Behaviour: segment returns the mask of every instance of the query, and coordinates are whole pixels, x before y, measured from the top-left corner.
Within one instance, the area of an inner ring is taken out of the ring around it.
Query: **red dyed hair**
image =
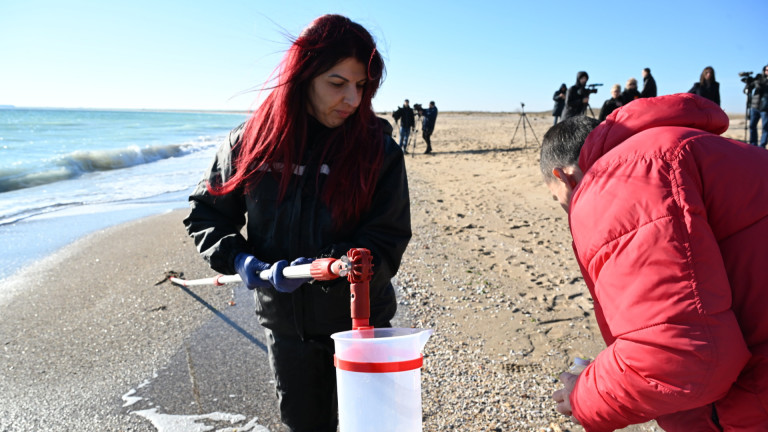
[[[324,15],[314,20],[292,44],[278,68],[277,83],[265,100],[247,121],[235,160],[234,175],[222,185],[208,185],[210,192],[219,195],[228,193],[244,185],[246,191],[253,189],[268,171],[277,172],[280,177],[279,200],[283,199],[291,181],[294,163],[300,162],[306,148],[310,83],[313,79],[347,58],[353,58],[367,66],[367,78],[359,107],[342,125],[334,129],[330,137],[331,145],[326,146],[320,161],[332,167],[321,192],[323,200],[331,209],[336,226],[357,219],[370,204],[383,157],[383,129],[372,109],[371,101],[379,87],[384,75],[384,64],[371,35],[364,27],[340,15]]]

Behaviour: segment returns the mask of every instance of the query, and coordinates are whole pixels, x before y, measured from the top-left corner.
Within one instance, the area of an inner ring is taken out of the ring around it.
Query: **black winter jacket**
[[[693,87],[687,92],[689,93],[696,94],[700,96],[704,97],[720,105],[719,82],[713,81],[707,84],[702,86],[699,82],[694,83]]]
[[[191,210],[184,222],[199,251],[214,270],[224,274],[235,274],[234,259],[242,251],[270,264],[282,259],[290,261],[299,257],[341,257],[351,248],[368,248],[373,256],[374,274],[370,284],[371,324],[376,327],[387,326],[396,311],[396,301],[391,279],[397,271],[411,235],[409,196],[403,154],[389,135],[384,137],[384,157],[371,205],[357,223],[350,223],[339,229],[335,227],[330,210],[321,199],[320,192],[328,170],[334,169],[333,161],[318,161],[331,130],[311,118],[307,157],[301,166],[294,169],[294,179],[282,201],[278,203],[279,179],[269,174],[263,177],[255,191],[246,196],[241,189],[220,197],[209,193],[206,186],[209,181],[226,181],[233,173],[233,163],[244,126],[234,129],[219,150],[209,170],[189,198]],[[278,334],[327,335],[351,329],[349,282],[344,277],[331,281],[314,281],[305,284],[291,294],[279,293],[272,287],[256,290],[256,310],[260,324]],[[246,225],[246,237],[240,232]]]
[[[584,114],[587,108],[588,104],[583,101],[584,98],[589,96],[590,92],[588,88],[580,83],[581,78],[585,75],[588,79],[588,74],[581,70],[577,75],[577,79],[576,84],[570,87],[566,95],[565,110],[563,115],[563,119]]]
[[[749,107],[761,111],[768,111],[768,77],[763,73],[761,73],[756,75],[755,79],[749,84],[749,90],[753,91],[751,99],[751,106]]]
[[[564,93],[559,90],[553,94],[553,101],[555,102],[552,113],[553,116],[560,117],[563,113],[565,105],[565,99],[559,96]]]
[[[624,105],[624,104],[620,97],[618,98],[612,98],[605,101],[601,109],[598,120],[601,122],[605,120],[613,111],[620,107]]]
[[[625,88],[620,95],[621,100],[623,105],[625,105],[634,100],[638,99],[642,97],[640,93],[637,89],[633,89]]]
[[[400,126],[406,128],[411,128],[411,129],[415,127],[415,117],[413,109],[409,106],[398,107],[398,108],[393,114],[395,121],[400,121]]]
[[[643,78],[643,89],[640,94],[640,98],[648,98],[657,96],[657,89],[655,80],[650,73]]]

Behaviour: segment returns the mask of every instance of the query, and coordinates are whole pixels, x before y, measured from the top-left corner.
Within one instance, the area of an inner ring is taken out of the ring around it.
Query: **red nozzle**
[[[373,274],[372,257],[369,250],[364,248],[353,248],[348,251],[347,256],[350,262],[350,268],[348,276],[349,283],[365,283],[369,282]]]
[[[370,312],[370,280],[373,274],[372,257],[369,250],[364,248],[353,248],[348,251],[347,256],[350,261],[350,268],[347,277],[350,283],[351,299],[351,316],[353,329],[371,328],[369,324]]]

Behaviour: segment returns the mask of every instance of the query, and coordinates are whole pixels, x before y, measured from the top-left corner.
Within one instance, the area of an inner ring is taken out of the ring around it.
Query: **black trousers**
[[[430,138],[433,131],[430,129],[424,128],[422,134],[424,140],[425,140],[427,147],[426,151],[427,153],[431,152],[432,148],[431,147],[431,140]]]
[[[276,390],[282,422],[294,432],[336,432],[338,421],[338,406],[336,390],[336,372],[333,364],[334,344],[330,336],[305,337],[302,341],[298,335],[281,335],[265,329],[270,365],[274,375]]]

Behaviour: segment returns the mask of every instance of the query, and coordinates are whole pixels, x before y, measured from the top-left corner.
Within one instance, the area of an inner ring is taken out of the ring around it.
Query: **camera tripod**
[[[588,109],[590,113],[592,118],[597,118],[594,113],[590,104],[588,103],[587,102],[586,107],[584,112],[586,116],[586,110]]]
[[[409,137],[409,143],[412,142],[413,144],[411,152],[412,159],[415,155],[416,151],[416,144],[418,140],[418,131],[419,133],[418,125],[421,121],[421,116],[420,112],[417,112],[415,122],[414,128]]]
[[[750,110],[752,103],[752,96],[753,98],[752,89],[748,83],[745,87],[744,91],[746,95],[747,99],[746,104],[745,121],[744,132],[744,142],[748,142],[748,133],[747,133],[751,118],[750,117]]]
[[[510,147],[514,142],[515,136],[522,122],[524,137],[524,142],[525,146],[522,148],[527,148],[527,143],[526,122],[530,128],[533,135],[536,140],[537,144],[541,145],[540,144],[535,134],[534,129],[526,115],[524,108],[525,104],[521,102],[522,111],[520,115],[520,118],[518,122],[510,143]]]

